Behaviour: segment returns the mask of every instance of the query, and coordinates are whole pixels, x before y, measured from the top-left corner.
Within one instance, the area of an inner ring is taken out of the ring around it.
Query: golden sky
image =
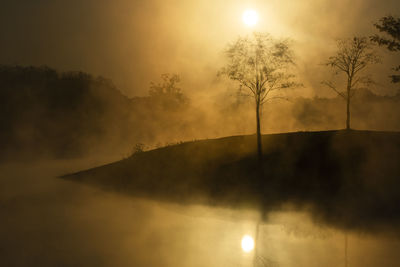
[[[209,89],[215,86],[216,73],[222,64],[222,51],[228,42],[233,41],[237,36],[248,34],[254,31],[269,32],[277,36],[292,38],[297,56],[297,63],[301,80],[307,87],[306,94],[315,92],[323,94],[330,91],[318,92],[325,69],[319,65],[335,47],[335,38],[349,37],[355,34],[368,35],[376,32],[372,24],[381,17],[400,9],[400,2],[395,0],[300,0],[241,1],[211,0],[196,1],[172,0],[167,1],[155,0],[86,0],[82,1],[74,0],[3,0],[0,12],[0,64],[48,65],[62,71],[79,70],[111,78],[120,89],[129,96],[146,94],[150,81],[157,80],[161,73],[172,72],[181,74],[184,88],[187,92],[196,92]],[[259,13],[260,19],[259,24],[254,28],[247,28],[240,19],[245,8],[253,8]],[[379,69],[387,76],[393,64],[387,64]],[[391,92],[391,85],[385,84],[384,92]]]

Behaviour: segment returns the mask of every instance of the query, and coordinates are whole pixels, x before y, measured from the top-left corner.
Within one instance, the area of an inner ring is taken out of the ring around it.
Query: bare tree
[[[260,33],[255,33],[251,36],[247,37],[240,37],[234,42],[228,45],[225,54],[228,60],[226,66],[221,70],[220,74],[225,75],[230,79],[236,81],[240,84],[240,91],[244,91],[245,95],[253,97],[255,102],[256,116],[257,142],[257,151],[260,162],[262,158],[260,111],[263,104],[270,99],[279,98],[283,98],[283,96],[276,93],[279,90],[292,87],[297,84],[291,81],[294,75],[287,73],[288,67],[293,64],[293,57],[287,40],[277,40],[268,34]]]
[[[356,89],[358,89],[362,86],[367,86],[373,82],[368,75],[362,75],[367,67],[380,61],[372,45],[366,37],[355,37],[351,39],[339,39],[337,45],[337,51],[335,55],[330,57],[325,64],[333,69],[335,75],[344,74],[346,81],[346,87],[345,91],[340,91],[335,83],[331,81],[324,81],[323,84],[324,84],[333,90],[340,96],[346,100],[346,129],[350,130],[350,103]]]
[[[400,17],[387,16],[380,19],[378,23],[373,24],[380,32],[385,34],[385,36],[380,35],[376,34],[371,37],[371,40],[381,46],[385,46],[389,51],[396,52],[400,52]],[[393,83],[400,83],[400,75],[396,75],[392,75],[390,76]],[[400,65],[393,68],[394,71],[400,71]]]

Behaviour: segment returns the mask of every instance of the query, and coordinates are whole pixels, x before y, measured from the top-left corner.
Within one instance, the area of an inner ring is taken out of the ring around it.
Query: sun
[[[246,9],[248,10],[245,10],[242,16],[243,21],[246,25],[251,27],[256,25],[259,19],[258,13],[254,10],[250,9]]]
[[[248,235],[244,235],[242,239],[241,244],[243,251],[247,253],[251,252],[254,248],[254,241],[252,237]]]

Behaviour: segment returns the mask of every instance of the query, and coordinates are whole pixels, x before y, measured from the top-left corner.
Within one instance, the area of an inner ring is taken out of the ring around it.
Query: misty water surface
[[[150,200],[137,199],[112,193],[107,193],[94,188],[56,178],[58,175],[102,163],[101,161],[77,161],[73,162],[59,161],[51,161],[32,164],[23,163],[3,164],[0,170],[0,252],[1,266],[252,266],[252,254],[245,254],[240,247],[240,239],[245,234],[254,234],[258,213],[253,211],[236,211],[212,207],[190,206],[158,203]],[[342,232],[319,225],[313,225],[306,214],[299,212],[276,212],[269,216],[268,222],[261,226],[258,250],[267,266],[344,266],[344,236]],[[395,237],[357,233],[349,233],[349,266],[396,266],[400,258],[398,254],[400,243]]]

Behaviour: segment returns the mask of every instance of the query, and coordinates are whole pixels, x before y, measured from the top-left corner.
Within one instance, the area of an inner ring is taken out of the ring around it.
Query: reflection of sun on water
[[[254,248],[254,241],[252,237],[248,235],[244,235],[242,239],[241,244],[243,251],[247,253],[253,250]]]

